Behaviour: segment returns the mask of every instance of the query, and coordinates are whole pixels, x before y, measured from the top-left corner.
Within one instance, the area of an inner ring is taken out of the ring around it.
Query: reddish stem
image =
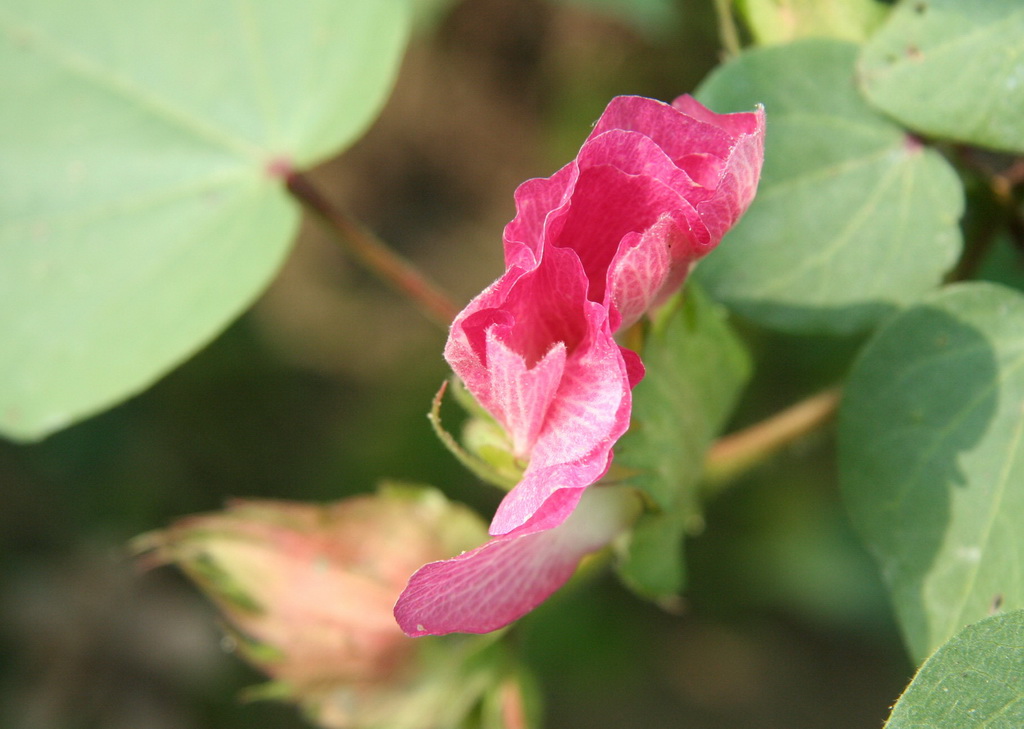
[[[460,309],[447,294],[409,261],[394,251],[336,206],[330,203],[304,173],[273,167],[268,171],[282,178],[289,192],[335,232],[340,242],[368,268],[398,292],[412,300],[426,317],[446,330]]]

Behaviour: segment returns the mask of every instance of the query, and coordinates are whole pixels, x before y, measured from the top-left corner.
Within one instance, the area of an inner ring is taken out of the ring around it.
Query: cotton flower
[[[512,454],[523,466],[523,476],[502,501],[490,525],[490,543],[453,559],[424,566],[414,575],[395,608],[397,621],[409,635],[491,631],[524,615],[566,581],[584,555],[603,547],[628,526],[637,511],[635,499],[607,486],[592,486],[609,470],[614,444],[630,425],[631,390],[643,376],[639,356],[615,343],[614,333],[631,324],[679,288],[694,263],[713,249],[748,206],[754,195],[763,157],[764,111],[715,115],[687,95],[670,104],[639,97],[618,97],[609,104],[574,160],[549,178],[525,181],[515,193],[517,213],[504,232],[505,274],[479,295],[455,318],[444,354],[466,388],[505,431]]]

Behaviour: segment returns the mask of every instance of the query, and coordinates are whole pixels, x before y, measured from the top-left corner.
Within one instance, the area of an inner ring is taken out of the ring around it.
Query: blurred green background
[[[183,515],[215,509],[234,496],[327,500],[370,490],[384,477],[433,483],[489,515],[500,495],[476,483],[433,438],[424,413],[447,370],[441,355],[444,335],[355,265],[314,224],[306,224],[287,266],[256,306],[205,350],[146,393],[117,408],[30,447],[0,442],[0,726],[21,729],[170,729],[305,726],[288,706],[236,703],[237,691],[260,678],[222,649],[214,611],[172,570],[141,575],[125,555],[125,541]],[[708,508],[706,533],[687,543],[690,586],[681,613],[671,615],[630,595],[606,573],[573,584],[521,623],[515,636],[543,685],[548,727],[840,728],[878,727],[911,674],[873,566],[850,532],[836,492],[832,434],[826,429],[739,481]],[[463,303],[501,273],[501,228],[514,214],[512,191],[525,178],[548,175],[572,157],[609,97],[629,92],[669,100],[692,89],[720,59],[713,3],[682,0],[563,2],[535,0],[469,0],[425,8],[392,97],[380,120],[358,145],[313,173],[326,192],[447,287]],[[856,342],[769,335],[741,322],[758,367],[734,424],[751,422],[839,378]]]

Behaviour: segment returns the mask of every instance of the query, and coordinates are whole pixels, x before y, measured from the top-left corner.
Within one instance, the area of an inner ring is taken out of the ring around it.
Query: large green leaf
[[[912,654],[921,659],[963,626],[986,616],[995,604],[1011,609],[1024,607],[1024,303],[1022,294],[993,283],[970,283],[953,286],[904,311],[883,327],[866,347],[853,368],[839,416],[840,473],[844,497],[856,527],[878,560]]]
[[[928,659],[895,706],[885,729],[1021,729],[1024,724],[1024,611],[1017,611],[996,615],[966,627]]]
[[[698,489],[708,445],[726,422],[749,375],[750,365],[746,350],[727,323],[724,310],[691,285],[662,311],[652,327],[642,352],[647,374],[633,392],[632,426],[616,447],[615,466],[629,483],[643,490],[653,507],[638,523],[619,571],[628,585],[642,596],[662,600],[678,594],[683,584],[681,538],[700,524],[701,510]]]
[[[150,0],[139,4],[101,0],[4,0],[0,10],[0,261],[0,432],[21,439],[39,438],[136,393],[202,346],[253,300],[275,272],[297,227],[298,211],[281,185],[280,172],[286,167],[306,168],[355,140],[371,120],[386,96],[404,45],[407,9],[401,0],[300,0],[284,3],[219,0]]]
[[[941,156],[908,137],[905,132],[866,106],[852,83],[857,45],[819,38],[751,51],[713,73],[699,91],[698,98],[718,112],[749,109],[756,103],[764,103],[768,122],[763,176],[757,197],[742,220],[695,273],[713,296],[761,324],[787,331],[849,333],[871,327],[896,306],[911,301],[938,284],[961,250],[957,222],[963,207],[963,190],[957,177]]]
[[[1024,151],[1024,4],[1017,0],[905,0],[895,8],[888,22],[869,40],[861,55],[858,75],[869,101],[910,127],[924,134],[1007,150]]]

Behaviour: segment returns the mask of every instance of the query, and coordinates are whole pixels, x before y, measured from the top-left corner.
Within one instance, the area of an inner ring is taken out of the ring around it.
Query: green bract
[[[0,432],[19,439],[37,439],[135,394],[204,345],[253,300],[277,270],[295,232],[300,214],[282,186],[282,172],[320,162],[357,138],[378,111],[391,84],[405,40],[407,7],[400,0],[301,1],[282,3],[175,0],[123,3],[110,0],[9,0],[0,12],[0,181]]]
[[[684,585],[681,540],[701,522],[702,507],[697,487],[703,475],[706,450],[728,419],[750,374],[750,362],[745,348],[729,326],[723,309],[712,302],[696,287],[691,285],[668,305],[653,324],[642,354],[648,373],[633,392],[633,418],[631,428],[619,442],[613,468],[622,468],[627,482],[641,489],[651,501],[652,511],[642,516],[633,534],[625,562],[619,568],[624,580],[638,593],[648,598],[663,599],[677,595]]]

